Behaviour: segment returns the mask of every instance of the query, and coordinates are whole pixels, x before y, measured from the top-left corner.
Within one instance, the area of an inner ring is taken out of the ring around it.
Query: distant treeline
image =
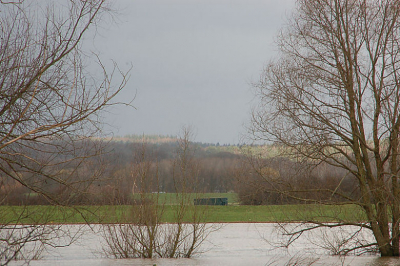
[[[117,136],[113,137],[114,142],[115,141],[124,141],[141,142],[145,141],[146,142],[155,143],[170,142],[177,141],[178,137],[174,135],[160,135],[162,134],[144,135],[128,134],[124,136]]]
[[[57,158],[51,158],[51,163],[46,166],[46,172],[51,173],[55,180],[68,180],[68,186],[61,186],[59,182],[36,175],[33,171],[28,173],[15,169],[15,177],[0,176],[0,204],[20,205],[25,204],[50,204],[49,198],[58,198],[57,204],[123,204],[134,203],[135,199],[134,194],[138,192],[176,192],[176,160],[178,156],[179,139],[173,136],[159,136],[137,137],[137,141],[109,140],[86,140],[81,143],[81,149],[76,149],[67,154],[59,153],[59,161],[67,161],[68,157],[75,156],[82,157],[82,163],[57,163]],[[240,203],[253,205],[274,204],[284,204],[333,200],[338,202],[351,199],[360,195],[357,185],[351,175],[343,170],[324,164],[314,167],[294,162],[288,158],[276,157],[280,147],[270,146],[251,146],[253,153],[264,153],[263,157],[255,162],[242,154],[241,147],[209,145],[201,143],[190,143],[189,166],[194,181],[186,186],[187,192],[238,192]],[[101,153],[94,157],[85,157],[85,153],[95,146],[104,146]],[[42,153],[31,150],[21,152],[39,160],[45,159]],[[136,179],[139,172],[146,170],[147,185],[139,184]],[[28,183],[36,190],[29,190],[20,182]],[[64,146],[63,142],[58,140],[54,147]],[[50,197],[37,193],[45,189]],[[146,141],[154,137],[154,141]],[[307,201],[297,200],[301,198]]]
[[[154,143],[175,142],[179,140],[179,137],[175,135],[168,135],[156,134],[144,135],[130,134],[126,134],[128,135],[120,136],[115,136],[111,139],[114,141],[140,142]],[[226,143],[220,144],[219,142],[215,143],[201,142],[192,142],[192,143],[202,147],[213,147],[211,146],[220,147],[235,147],[233,146],[240,147],[241,147],[245,144],[234,144]],[[251,146],[262,146],[264,145],[253,144],[248,145]]]
[[[322,204],[332,204],[355,201],[361,197],[361,193],[357,181],[351,173],[345,169],[333,166],[325,162],[315,165],[306,161],[298,162],[282,157],[272,157],[274,158],[243,159],[241,167],[237,168],[235,190],[238,194],[239,200],[241,204],[250,205],[305,204],[317,203]]]
[[[176,192],[173,169],[179,143],[177,138],[158,136],[163,141],[148,141],[147,135],[143,140],[138,138],[134,141],[123,141],[119,139],[111,140],[86,140],[81,143],[82,150],[90,150],[90,146],[105,146],[99,156],[84,158],[85,156],[75,153],[67,154],[59,154],[60,162],[68,156],[82,156],[83,160],[81,165],[71,164],[57,164],[57,158],[52,158],[53,162],[48,167],[48,172],[52,172],[56,178],[68,180],[68,186],[60,186],[59,183],[33,174],[16,171],[17,178],[13,179],[5,176],[1,176],[0,189],[0,204],[20,205],[25,204],[36,204],[45,205],[50,203],[47,196],[28,189],[17,181],[37,184],[38,188],[45,187],[47,192],[59,200],[59,204],[73,205],[82,204],[120,204],[133,203],[135,190],[141,189],[135,183],[134,172],[140,162],[138,158],[145,144],[146,154],[146,161],[151,165],[148,170],[150,176],[156,176],[157,182],[153,178],[149,178],[150,185],[146,189],[150,192]],[[190,167],[196,167],[196,192],[228,192],[234,190],[234,172],[235,166],[240,164],[240,156],[237,147],[224,147],[208,146],[204,147],[196,143],[189,143],[195,165]],[[41,154],[30,151],[32,157],[41,158]],[[55,147],[64,145],[60,140]],[[84,181],[90,176],[90,181]]]

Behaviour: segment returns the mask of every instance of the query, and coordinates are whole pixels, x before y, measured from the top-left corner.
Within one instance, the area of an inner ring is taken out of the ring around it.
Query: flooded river
[[[309,239],[305,238],[301,239],[288,249],[284,248],[276,248],[273,242],[275,237],[276,225],[272,224],[256,224],[237,223],[233,224],[222,224],[220,229],[210,234],[206,242],[202,245],[200,254],[198,254],[191,259],[156,259],[152,260],[144,259],[110,259],[102,257],[101,252],[102,237],[95,231],[86,231],[79,241],[65,248],[49,249],[40,260],[32,261],[29,265],[97,265],[106,266],[129,265],[202,265],[200,266],[233,265],[308,265],[312,262],[316,265],[356,265],[385,266],[400,265],[400,259],[396,258],[384,259],[372,255],[366,256],[348,256],[344,258],[337,256],[329,256],[327,251],[315,241],[312,245]]]

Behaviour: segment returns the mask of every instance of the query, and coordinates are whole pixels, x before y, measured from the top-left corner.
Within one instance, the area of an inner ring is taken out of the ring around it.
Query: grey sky
[[[176,135],[184,125],[191,125],[195,130],[195,141],[218,143],[239,143],[240,134],[245,132],[243,125],[248,122],[253,98],[251,83],[257,81],[265,63],[277,53],[273,41],[286,16],[294,5],[294,0],[170,0],[121,0],[113,2],[120,11],[118,23],[105,25],[96,38],[93,47],[105,62],[111,58],[119,64],[122,69],[127,69],[132,64],[131,78],[119,100],[127,100],[137,95],[133,103],[137,110],[124,107],[115,108],[106,117],[115,135],[138,134],[165,134]]]

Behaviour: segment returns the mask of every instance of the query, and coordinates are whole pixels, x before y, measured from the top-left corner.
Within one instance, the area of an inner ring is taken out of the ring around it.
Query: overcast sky
[[[183,126],[190,125],[195,129],[195,141],[237,144],[245,130],[244,125],[249,122],[251,108],[254,104],[254,96],[251,84],[258,80],[264,65],[276,55],[277,50],[274,44],[274,38],[294,6],[295,0],[126,0],[117,0],[112,3],[119,11],[117,23],[105,23],[91,45],[91,49],[99,54],[103,61],[113,58],[125,71],[132,63],[131,77],[123,92],[118,96],[118,100],[126,101],[135,97],[133,104],[136,109],[121,107],[112,109],[112,113],[105,116],[112,127],[106,127],[116,135],[123,136],[127,134],[150,134],[177,135]]]

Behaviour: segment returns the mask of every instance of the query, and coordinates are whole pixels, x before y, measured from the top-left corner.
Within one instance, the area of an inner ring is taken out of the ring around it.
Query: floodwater
[[[276,247],[278,241],[276,224],[265,224],[234,223],[218,225],[219,229],[211,233],[201,247],[201,252],[190,259],[110,259],[102,257],[101,252],[102,239],[96,228],[85,231],[80,240],[67,247],[61,248],[48,249],[40,260],[31,261],[30,265],[76,265],[89,266],[93,265],[108,266],[133,265],[145,266],[162,265],[189,265],[198,266],[237,265],[311,265],[319,266],[338,265],[349,265],[389,266],[400,265],[400,259],[396,258],[383,259],[374,255],[352,256],[341,257],[337,256],[331,256],[321,243],[321,238],[315,235],[301,238],[289,249]],[[319,236],[326,236],[324,232],[319,232]],[[11,265],[18,265],[17,261]]]

